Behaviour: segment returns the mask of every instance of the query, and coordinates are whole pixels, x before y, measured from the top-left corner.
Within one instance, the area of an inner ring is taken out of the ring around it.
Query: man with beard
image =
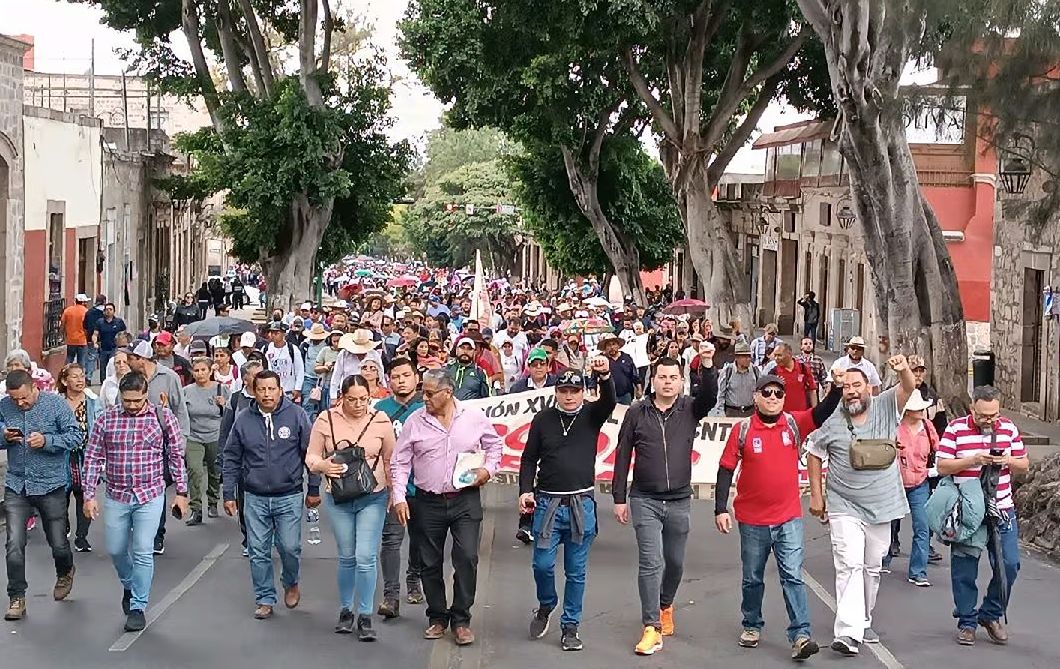
[[[759,379],[754,396],[755,414],[742,420],[731,430],[719,463],[715,500],[716,528],[725,535],[732,530],[732,522],[727,503],[737,464],[741,469],[734,508],[739,527],[743,573],[741,610],[743,615],[740,647],[757,648],[763,626],[762,603],[764,592],[764,568],[771,552],[775,556],[789,619],[787,634],[794,660],[804,660],[817,653],[820,646],[812,639],[805,586],[802,579],[804,540],[798,464],[802,437],[817,429],[833,413],[842,398],[837,386],[819,406],[786,412],[787,383],[784,378],[766,374]]]
[[[193,381],[191,370],[191,363],[185,358],[175,353],[175,339],[169,332],[163,331],[156,336],[152,343],[154,354],[154,359],[157,363],[174,371],[180,378],[183,385],[190,385]]]
[[[865,340],[858,335],[850,339],[846,345],[847,354],[837,359],[834,365],[839,365],[844,369],[861,369],[872,389],[872,395],[879,395],[882,385],[882,379],[877,369],[873,363],[864,357],[865,347]]]
[[[561,648],[566,651],[580,651],[583,643],[578,635],[590,548],[597,533],[597,514],[594,496],[597,443],[601,428],[608,419],[616,405],[608,362],[602,356],[592,360],[592,371],[599,376],[600,399],[586,406],[584,402],[584,385],[580,372],[565,371],[556,383],[556,405],[539,412],[532,420],[520,466],[519,483],[520,487],[519,508],[521,514],[533,513],[533,533],[536,538],[532,562],[537,591],[538,607],[530,624],[530,638],[539,640],[547,633],[552,613],[558,604],[554,573],[559,547],[563,545],[565,581],[563,609],[561,620]]]
[[[490,383],[486,372],[474,362],[477,344],[477,340],[467,335],[458,341],[456,349],[456,360],[448,366],[447,371],[453,380],[455,388],[454,397],[460,401],[490,397]]]
[[[883,557],[889,546],[891,521],[903,517],[909,510],[897,459],[884,469],[854,469],[851,453],[855,440],[895,440],[901,412],[917,384],[904,355],[896,355],[887,362],[898,376],[900,384],[874,397],[869,379],[860,367],[845,368],[842,410],[830,417],[815,434],[807,449],[812,514],[828,521],[836,573],[836,614],[832,650],[847,656],[858,654],[861,643],[879,643],[879,637],[870,625],[879,585]],[[829,461],[827,507],[823,491],[823,460]],[[832,369],[844,369],[838,360]]]
[[[663,647],[662,637],[674,634],[674,604],[677,589],[682,579],[685,548],[691,520],[691,500],[692,446],[700,421],[708,415],[717,398],[717,373],[713,366],[714,349],[705,347],[700,355],[700,382],[694,399],[681,395],[684,383],[680,361],[663,356],[656,364],[652,382],[653,392],[628,410],[620,428],[613,477],[614,514],[619,523],[628,524],[632,516],[639,553],[638,585],[642,612],[643,634],[634,651],[639,655],[652,655]],[[633,482],[627,493],[628,472],[635,452]]]
[[[388,369],[389,388],[393,395],[378,402],[374,408],[383,412],[391,419],[397,439],[401,436],[403,422],[424,405],[422,395],[416,391],[421,377],[413,362],[407,356],[393,359]],[[405,534],[405,526],[400,523],[392,508],[387,514],[383,529],[380,557],[384,582],[383,589],[383,601],[378,608],[378,615],[390,620],[399,616],[401,549]],[[407,603],[418,604],[425,601],[420,581],[422,566],[419,537],[414,523],[409,525],[409,559],[406,574]],[[409,505],[411,515],[415,515],[415,487],[410,473],[406,501]]]

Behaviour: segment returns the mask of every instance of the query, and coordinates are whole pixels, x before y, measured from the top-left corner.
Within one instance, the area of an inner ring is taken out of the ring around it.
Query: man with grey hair
[[[883,557],[889,546],[891,521],[905,516],[909,511],[897,458],[883,469],[854,468],[851,455],[855,442],[870,440],[896,441],[898,422],[916,384],[904,355],[896,355],[887,362],[898,376],[901,383],[874,397],[870,380],[863,369],[835,363],[833,369],[844,369],[842,409],[832,414],[807,442],[809,483],[811,495],[810,513],[829,523],[836,578],[836,614],[832,649],[843,655],[857,655],[861,643],[879,643],[879,637],[870,625],[879,587]],[[827,507],[823,489],[823,461],[828,458]]]
[[[483,515],[480,490],[498,470],[504,445],[485,413],[454,398],[455,383],[447,371],[437,368],[423,373],[422,390],[424,406],[412,413],[404,423],[391,459],[391,492],[394,511],[400,523],[407,524],[411,519],[405,491],[411,472],[415,471],[416,517],[412,518],[421,536],[422,584],[427,603],[428,626],[423,638],[440,639],[451,626],[457,645],[470,645],[475,639],[470,623],[476,588],[480,528]],[[444,550],[448,534],[453,538],[453,603],[448,606],[443,572]]]
[[[999,645],[1007,644],[1008,634],[1001,621],[1006,614],[1008,599],[1020,568],[1017,518],[1012,492],[1012,473],[1025,473],[1029,467],[1029,459],[1018,429],[1009,419],[1000,416],[999,391],[991,385],[974,388],[971,413],[950,423],[940,440],[937,455],[937,467],[940,476],[952,476],[952,482],[957,485],[972,483],[982,485],[987,511],[984,518],[986,546],[993,572],[985,597],[978,608],[977,580],[982,547],[954,542],[951,553],[951,586],[955,606],[953,615],[958,619],[957,644],[974,645],[977,625],[984,627],[991,641]]]
[[[234,394],[226,406],[222,416],[219,434],[219,445],[217,461],[217,468],[221,470],[224,454],[224,448],[237,415],[252,405],[255,400],[252,389],[254,379],[264,368],[263,362],[255,359],[251,359],[243,364],[240,371],[243,388],[240,392]],[[243,504],[244,498],[242,485],[237,481],[237,500],[240,528],[243,536],[242,547],[244,557],[248,556],[246,527],[243,512]]]

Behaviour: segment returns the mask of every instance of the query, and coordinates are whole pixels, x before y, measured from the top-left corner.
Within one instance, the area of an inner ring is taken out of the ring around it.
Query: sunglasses
[[[785,396],[785,390],[778,388],[766,388],[759,391],[759,394],[765,398],[770,398],[783,399]]]

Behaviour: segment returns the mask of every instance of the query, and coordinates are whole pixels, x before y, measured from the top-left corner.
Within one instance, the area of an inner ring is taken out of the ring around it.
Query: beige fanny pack
[[[849,454],[851,466],[854,470],[863,471],[884,470],[890,467],[895,461],[897,454],[896,441],[884,439],[861,439],[856,436],[850,417],[844,413],[845,418],[852,438]]]

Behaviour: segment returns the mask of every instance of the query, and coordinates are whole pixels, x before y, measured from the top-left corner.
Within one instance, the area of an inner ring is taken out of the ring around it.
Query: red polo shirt
[[[808,364],[793,360],[794,365],[791,371],[779,365],[775,365],[771,373],[781,378],[785,384],[785,391],[784,410],[790,413],[810,409],[809,398],[811,393],[816,392],[817,386],[812,370]]]
[[[725,469],[734,469],[740,463],[740,470],[736,485],[736,497],[733,504],[736,520],[749,525],[774,526],[782,524],[802,515],[799,481],[799,446],[783,416],[773,425],[764,424],[757,415],[752,415],[742,454],[739,445],[739,424],[733,425],[719,463]],[[810,410],[791,413],[803,439],[816,428]]]

